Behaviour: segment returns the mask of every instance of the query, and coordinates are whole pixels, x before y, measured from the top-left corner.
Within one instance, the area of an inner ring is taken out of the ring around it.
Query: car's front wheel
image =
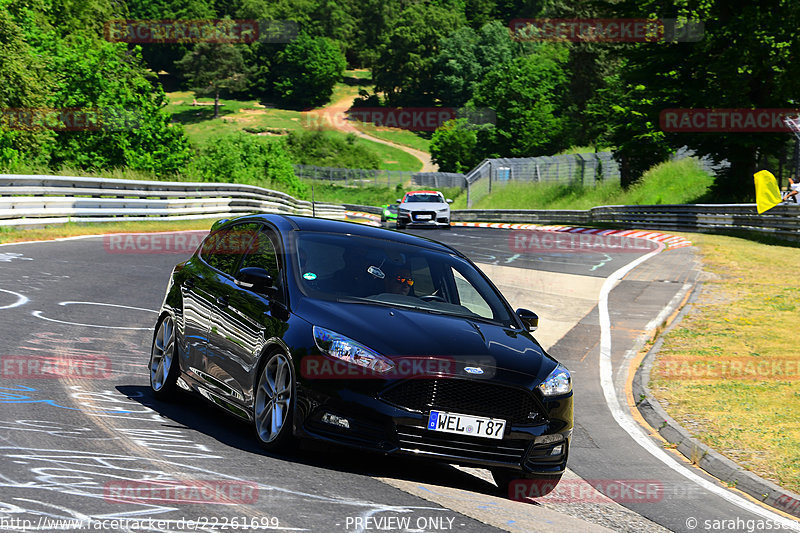
[[[160,399],[167,399],[172,396],[177,388],[176,383],[178,376],[178,364],[175,358],[175,324],[171,316],[166,314],[158,324],[151,349],[151,356],[149,364],[151,389],[156,397]]]
[[[291,360],[287,355],[281,352],[277,352],[269,355],[259,374],[255,393],[254,416],[256,434],[262,446],[269,450],[275,450],[284,449],[293,439],[292,431],[294,400],[294,373]]]
[[[561,479],[562,474],[548,475],[542,475],[523,473],[518,471],[506,469],[492,469],[491,472],[501,494],[505,495],[511,499],[516,500],[543,497],[553,491]]]

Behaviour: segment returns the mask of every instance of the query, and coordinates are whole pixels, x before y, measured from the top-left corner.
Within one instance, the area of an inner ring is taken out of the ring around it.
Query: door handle
[[[227,298],[223,296],[218,296],[216,299],[216,303],[221,306],[227,306],[228,304],[228,298]]]
[[[191,289],[195,287],[195,282],[194,280],[190,278],[191,279],[187,279],[183,282],[182,286],[187,289]]]

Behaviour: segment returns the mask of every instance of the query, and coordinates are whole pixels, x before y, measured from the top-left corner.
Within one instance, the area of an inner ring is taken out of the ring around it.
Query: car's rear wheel
[[[160,399],[167,399],[173,395],[177,388],[176,383],[178,376],[178,366],[175,356],[175,333],[174,320],[167,314],[158,324],[151,349],[151,356],[149,364],[151,389],[156,397]]]
[[[520,499],[543,497],[553,491],[561,479],[562,474],[548,475],[541,475],[524,473],[519,471],[507,469],[492,469],[491,472],[501,494],[505,495],[511,499],[519,500]]]
[[[275,352],[268,357],[259,374],[255,395],[254,416],[256,433],[261,444],[268,450],[275,450],[284,449],[293,439],[292,431],[294,400],[294,373],[291,359],[285,354],[281,352]]]

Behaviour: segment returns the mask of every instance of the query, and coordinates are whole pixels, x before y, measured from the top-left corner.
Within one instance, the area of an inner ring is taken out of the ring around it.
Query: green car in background
[[[398,204],[390,204],[386,205],[381,205],[381,223],[386,224],[392,222],[396,224],[398,215]]]

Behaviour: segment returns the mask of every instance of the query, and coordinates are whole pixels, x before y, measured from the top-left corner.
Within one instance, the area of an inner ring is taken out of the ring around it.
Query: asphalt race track
[[[759,507],[710,478],[625,422],[630,413],[624,392],[631,347],[670,302],[674,303],[695,283],[699,270],[691,247],[660,251],[629,272],[615,285],[603,281],[654,249],[573,253],[556,250],[515,248],[506,230],[455,228],[449,232],[415,232],[454,245],[491,273],[521,272],[528,280],[551,273],[583,281],[585,301],[595,301],[608,291],[607,321],[604,306],[590,305],[548,350],[574,373],[576,422],[569,464],[572,473],[564,481],[605,480],[627,489],[614,503],[589,497],[543,504],[514,502],[501,497],[484,471],[425,462],[369,455],[307,443],[288,455],[268,455],[259,448],[251,428],[188,395],[171,404],[155,401],[149,392],[147,368],[154,321],[172,267],[186,255],[149,250],[116,253],[104,237],[0,246],[0,520],[0,531],[77,531],[77,526],[55,520],[92,518],[94,530],[119,531],[252,531],[263,530],[331,532],[374,531],[598,531],[604,526],[614,531],[750,531],[750,526],[776,519],[771,529],[791,522]],[[552,294],[546,305],[557,315],[559,298]],[[56,376],[41,370],[61,364]],[[79,366],[65,369],[64,361],[77,361]]]

